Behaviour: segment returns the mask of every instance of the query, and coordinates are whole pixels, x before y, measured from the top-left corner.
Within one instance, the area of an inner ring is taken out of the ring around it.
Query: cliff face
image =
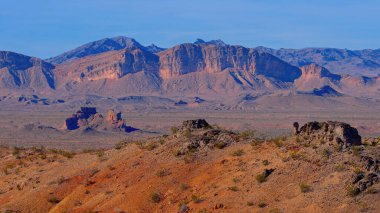
[[[0,88],[12,90],[13,89],[19,90],[24,89],[35,91],[48,90],[54,89],[55,85],[54,72],[53,73],[54,66],[40,59],[31,57],[16,53],[4,51],[0,51]]]
[[[217,73],[228,69],[235,72],[247,72],[252,74],[261,75],[268,77],[276,78],[281,81],[293,81],[301,75],[301,71],[296,67],[290,65],[267,53],[260,53],[252,49],[245,48],[240,46],[220,45],[209,44],[185,44],[174,47],[160,53],[160,73],[163,78],[168,78],[182,75],[193,72],[198,72]]]

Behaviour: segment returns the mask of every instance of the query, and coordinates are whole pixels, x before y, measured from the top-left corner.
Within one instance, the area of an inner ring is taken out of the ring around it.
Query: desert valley
[[[169,48],[162,48],[155,45],[145,46],[132,38],[121,36],[91,42],[54,57],[43,59],[8,51],[0,51],[0,168],[0,212],[249,212],[380,212],[380,183],[380,49],[351,50],[330,48],[274,49],[263,47],[248,47],[227,44],[220,40],[206,41],[199,39],[192,43],[179,44]]]

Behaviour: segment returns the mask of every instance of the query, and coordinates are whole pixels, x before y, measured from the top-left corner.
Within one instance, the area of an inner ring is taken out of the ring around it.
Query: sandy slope
[[[366,192],[354,197],[348,196],[346,188],[355,170],[360,169],[359,157],[349,152],[340,152],[326,145],[311,146],[304,143],[302,138],[277,139],[262,143],[250,143],[257,140],[239,135],[239,142],[223,149],[203,149],[180,156],[175,155],[176,151],[190,138],[202,135],[203,131],[195,131],[188,135],[180,133],[171,136],[154,138],[143,143],[129,143],[120,148],[103,152],[94,150],[71,157],[70,153],[35,149],[13,151],[2,147],[0,154],[0,166],[3,170],[0,180],[0,210],[43,212],[177,212],[182,204],[186,203],[191,212],[369,212],[376,212],[380,211],[379,194]],[[361,154],[374,155],[379,158],[379,145],[367,146]],[[265,182],[259,183],[255,177],[262,173],[264,169],[275,169]],[[310,191],[303,193],[300,189],[300,182],[310,186]],[[329,157],[322,155],[325,148],[330,148],[333,154]],[[379,191],[379,183],[371,187]]]

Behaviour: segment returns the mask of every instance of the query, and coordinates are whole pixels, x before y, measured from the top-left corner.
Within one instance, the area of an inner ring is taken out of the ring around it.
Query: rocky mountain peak
[[[55,64],[60,64],[77,59],[83,58],[87,56],[94,55],[114,50],[129,49],[127,50],[142,49],[146,50],[146,48],[135,40],[131,38],[122,36],[117,36],[119,37],[107,38],[85,44],[77,48],[52,58],[47,59],[48,62]]]

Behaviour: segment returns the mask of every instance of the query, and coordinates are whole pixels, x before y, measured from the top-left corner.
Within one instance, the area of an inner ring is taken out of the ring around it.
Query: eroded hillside
[[[379,154],[380,148],[378,139],[363,139],[364,145],[352,146],[360,139],[354,135],[356,131],[338,123],[310,123],[295,132],[296,136],[267,139],[256,137],[253,131],[234,132],[210,125],[201,120],[185,122],[182,126],[172,129],[173,134],[152,138],[146,141],[122,141],[111,150],[88,150],[78,153],[40,148],[27,149],[15,148],[2,148],[0,164],[2,170],[0,182],[0,209],[21,212],[31,211],[38,212],[186,212],[347,212],[376,212],[380,210],[378,177],[379,173]],[[348,140],[346,135],[352,136],[354,140]]]

